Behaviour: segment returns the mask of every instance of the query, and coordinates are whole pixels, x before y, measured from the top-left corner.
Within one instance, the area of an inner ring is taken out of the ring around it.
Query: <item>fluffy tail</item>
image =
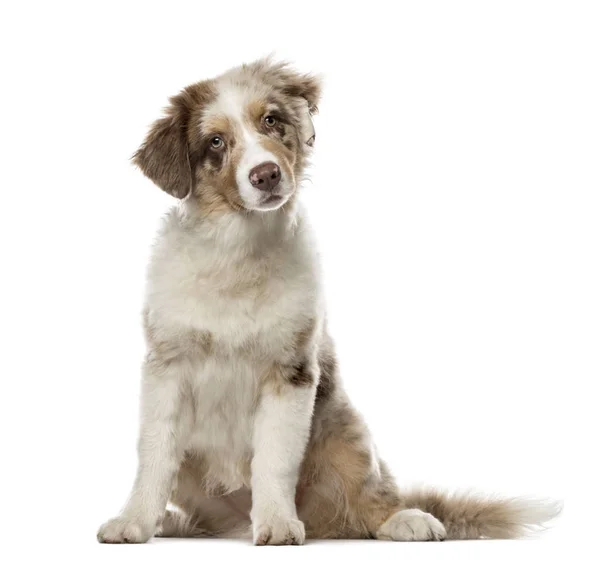
[[[409,493],[404,496],[405,505],[409,508],[417,508],[429,513],[442,522],[447,532],[447,539],[476,539],[480,538],[503,539],[519,538],[539,529],[544,528],[544,524],[559,515],[562,509],[562,503],[523,498],[514,498],[510,499],[482,497],[472,494],[448,494],[432,489],[421,489]]]

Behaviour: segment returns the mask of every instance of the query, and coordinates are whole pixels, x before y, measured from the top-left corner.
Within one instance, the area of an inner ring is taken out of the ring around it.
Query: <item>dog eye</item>
[[[265,124],[270,127],[274,127],[277,122],[277,119],[273,116],[269,115],[264,118],[264,120]]]
[[[224,146],[224,142],[222,138],[218,136],[216,136],[212,138],[210,142],[213,149],[219,149],[223,147]]]

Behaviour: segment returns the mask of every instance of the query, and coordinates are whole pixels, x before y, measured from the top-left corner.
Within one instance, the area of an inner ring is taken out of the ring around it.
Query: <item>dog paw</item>
[[[305,535],[304,524],[300,520],[292,518],[288,519],[276,518],[266,522],[256,522],[253,526],[253,540],[254,544],[259,546],[266,545],[300,545],[304,543],[305,539]]]
[[[97,538],[99,542],[112,544],[129,543],[144,543],[153,535],[154,529],[150,526],[125,517],[117,517],[108,521],[101,526],[97,534]]]
[[[440,521],[430,514],[417,509],[406,509],[398,512],[391,516],[377,531],[376,536],[379,539],[399,541],[441,541],[446,539],[446,530]]]

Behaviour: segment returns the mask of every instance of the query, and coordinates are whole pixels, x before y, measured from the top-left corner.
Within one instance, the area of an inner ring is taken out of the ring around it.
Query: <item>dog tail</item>
[[[512,498],[482,497],[472,493],[462,494],[452,494],[433,489],[419,489],[403,495],[405,506],[420,509],[436,517],[445,527],[448,539],[461,540],[485,538],[496,539],[510,539],[522,537],[544,528],[545,524],[559,515],[562,510],[562,502],[547,501],[525,498]]]

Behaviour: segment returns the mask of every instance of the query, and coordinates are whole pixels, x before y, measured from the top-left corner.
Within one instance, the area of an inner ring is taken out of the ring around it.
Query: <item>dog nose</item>
[[[281,177],[281,172],[279,166],[273,162],[264,162],[252,168],[249,174],[249,179],[251,184],[258,189],[262,191],[270,191],[274,190],[280,181]]]

